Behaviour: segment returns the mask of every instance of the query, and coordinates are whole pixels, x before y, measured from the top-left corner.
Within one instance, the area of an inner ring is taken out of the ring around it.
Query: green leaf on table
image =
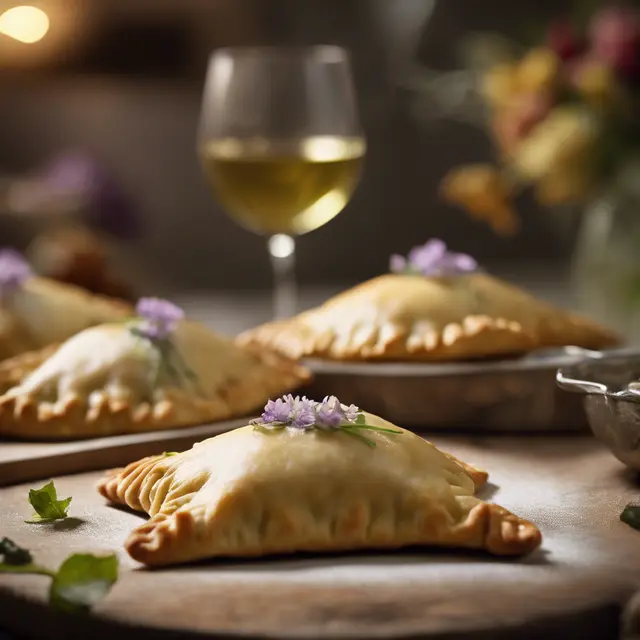
[[[43,567],[34,564],[31,553],[26,549],[19,546],[11,540],[5,537],[0,540],[0,554],[1,558],[0,565],[0,573],[6,573],[37,574],[53,576],[53,572]]]
[[[628,504],[624,509],[620,515],[620,520],[631,527],[635,529],[640,530],[640,505],[636,505]]]
[[[20,547],[11,540],[5,537],[0,540],[0,556],[2,556],[2,564],[13,566],[27,565],[32,562],[32,554],[26,549]]]
[[[51,604],[58,609],[69,612],[78,611],[87,611],[107,594],[118,578],[118,562],[115,554],[100,557],[89,554],[74,554],[65,560],[53,577],[49,592],[49,599]]]
[[[64,561],[57,571],[35,564],[29,551],[20,547],[7,537],[0,540],[0,573],[44,575],[53,578],[49,590],[49,603],[57,609],[68,612],[87,611],[107,594],[118,578],[118,561],[115,554],[104,556],[95,556],[91,554],[73,554]]]
[[[35,513],[30,520],[24,520],[28,523],[44,523],[66,518],[69,505],[72,499],[71,497],[60,500],[59,501],[53,480],[40,489],[30,489],[28,498],[30,503],[34,509]]]

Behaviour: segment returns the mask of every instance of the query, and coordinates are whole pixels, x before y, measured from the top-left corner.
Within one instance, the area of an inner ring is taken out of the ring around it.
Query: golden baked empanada
[[[522,354],[538,348],[571,345],[596,349],[618,344],[618,338],[611,332],[588,320],[541,301],[521,290],[478,270],[470,257],[445,251],[429,261],[429,244],[413,250],[414,257],[407,262],[399,256],[393,256],[394,273],[380,276],[333,297],[321,306],[302,313],[291,319],[269,323],[243,333],[237,338],[238,344],[269,347],[295,359],[306,357],[340,360],[444,361],[463,360]]]
[[[19,383],[0,397],[0,433],[30,439],[82,438],[181,427],[247,415],[272,395],[296,388],[309,377],[306,370],[281,357],[265,351],[243,349],[198,323],[181,319],[182,311],[167,302],[154,299],[142,299],[138,306],[142,316],[118,323],[104,324],[84,330],[67,341],[56,350],[47,349],[39,354],[26,354],[15,359],[16,368],[26,373]]]
[[[132,531],[124,546],[133,558],[147,565],[164,565],[225,556],[243,557],[296,552],[324,552],[363,549],[390,549],[416,545],[427,545],[483,549],[498,555],[523,555],[538,547],[542,537],[535,525],[474,496],[474,482],[463,465],[428,442],[377,417],[340,404],[332,397],[319,404],[289,396],[267,405],[261,421],[198,443],[186,452],[145,458],[122,469],[110,471],[98,486],[101,494],[111,501],[148,513],[152,518]],[[310,426],[309,404],[316,415],[315,426]]]
[[[0,360],[64,341],[84,329],[102,323],[123,318],[133,314],[132,306],[117,300],[88,293],[81,288],[32,275],[29,265],[16,251],[5,249],[0,252]]]

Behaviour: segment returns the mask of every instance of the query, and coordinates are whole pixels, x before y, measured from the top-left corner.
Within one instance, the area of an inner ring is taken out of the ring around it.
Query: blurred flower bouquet
[[[510,236],[518,231],[520,222],[514,202],[525,191],[532,193],[538,203],[550,209],[566,208],[581,212],[579,229],[572,257],[572,282],[576,305],[583,311],[621,331],[640,343],[640,132],[640,7],[638,1],[626,4],[592,0],[578,0],[569,16],[549,25],[530,48],[497,36],[483,35],[465,41],[465,63],[461,70],[445,73],[425,72],[413,84],[417,92],[416,113],[432,121],[439,116],[479,126],[488,132],[496,151],[495,163],[456,167],[443,178],[440,192],[445,201],[463,208],[474,218],[491,226],[499,235]]]
[[[442,181],[442,194],[447,201],[461,206],[475,217],[490,224],[496,232],[509,236],[518,229],[518,220],[513,203],[515,197],[525,189],[531,189],[539,204],[551,206],[591,202],[623,181],[629,184],[640,180],[640,11],[637,6],[601,4],[583,21],[562,20],[550,26],[544,43],[518,55],[494,54],[476,76],[477,91],[484,104],[488,129],[497,149],[497,165],[471,165],[454,169]],[[490,47],[488,40],[483,43],[485,53]]]

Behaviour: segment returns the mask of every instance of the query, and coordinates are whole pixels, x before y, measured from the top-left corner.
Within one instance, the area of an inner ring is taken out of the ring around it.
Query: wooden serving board
[[[144,520],[140,515],[107,506],[94,487],[100,473],[88,473],[55,479],[60,496],[72,496],[69,520],[47,525],[28,525],[22,520],[32,512],[27,500],[29,484],[0,489],[1,534],[32,550],[37,560],[55,568],[70,552],[118,553],[121,576],[109,594],[89,616],[67,616],[52,611],[46,603],[48,580],[41,576],[0,575],[0,624],[19,637],[45,639],[91,636],[92,640],[142,640],[178,638],[285,638],[326,640],[392,638],[467,640],[621,640],[631,640],[640,628],[640,597],[631,602],[633,592],[640,587],[640,534],[618,520],[622,507],[640,492],[639,483],[602,447],[590,437],[503,438],[433,438],[438,446],[490,471],[490,483],[483,496],[537,523],[544,535],[544,546],[527,558],[505,560],[483,554],[422,549],[399,553],[313,556],[214,562],[150,571],[133,562],[122,549],[129,531]]]
[[[0,440],[0,487],[26,481],[47,478],[60,475],[121,466],[144,456],[156,454],[171,450],[181,451],[190,447],[196,442],[219,434],[247,423],[247,417],[193,427],[82,440],[59,442],[32,442],[8,440]]]

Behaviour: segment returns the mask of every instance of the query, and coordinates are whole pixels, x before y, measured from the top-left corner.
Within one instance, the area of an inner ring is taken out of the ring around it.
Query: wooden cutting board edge
[[[3,461],[0,451],[0,487],[57,476],[117,467],[146,456],[159,454],[168,450],[184,450],[190,447],[196,442],[247,424],[247,418],[241,418],[228,421],[166,431],[132,434],[71,442],[32,443],[38,446],[38,453],[29,453],[29,443],[2,441],[0,447],[18,447],[25,448],[25,455],[16,459]],[[43,452],[43,444],[48,445]]]

